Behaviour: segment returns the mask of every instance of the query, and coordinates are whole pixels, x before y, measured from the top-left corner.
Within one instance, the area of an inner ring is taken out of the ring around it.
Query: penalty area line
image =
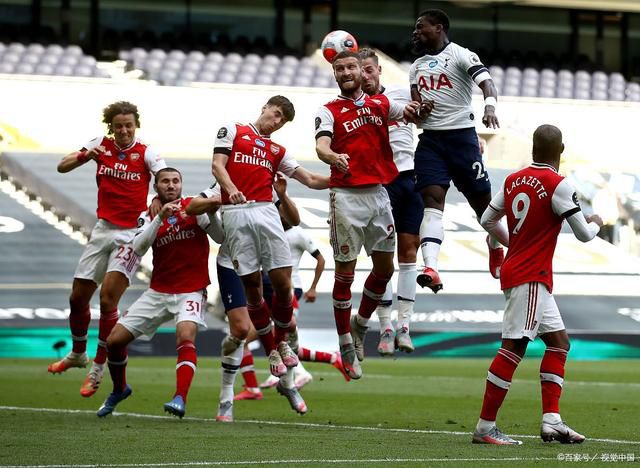
[[[424,434],[444,435],[465,436],[470,437],[472,432],[419,429],[390,428],[365,426],[324,424],[320,423],[291,422],[277,421],[253,420],[235,420],[234,423],[261,425],[284,426],[302,427],[322,429],[367,431],[376,432],[390,432]],[[95,411],[89,410],[44,408],[23,407],[9,406],[0,406],[0,411],[25,411],[46,413],[69,414],[91,414],[95,415]],[[128,417],[146,419],[171,420],[175,420],[175,417],[171,416],[126,412],[115,412],[111,416],[118,417]],[[616,444],[633,445],[640,445],[640,441],[611,439],[605,438],[595,438],[587,437],[588,441]],[[203,422],[216,422],[214,418],[189,417],[185,417],[184,420],[189,420]],[[538,439],[539,435],[521,434],[510,434],[514,438]]]

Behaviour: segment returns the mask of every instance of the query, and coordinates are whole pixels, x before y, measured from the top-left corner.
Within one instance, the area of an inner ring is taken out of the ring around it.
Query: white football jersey
[[[294,226],[284,232],[285,233],[290,247],[292,262],[292,283],[294,288],[303,288],[302,281],[299,272],[299,266],[302,256],[306,250],[310,255],[319,250],[310,236],[299,226]]]
[[[437,130],[443,130],[475,127],[475,119],[472,106],[472,93],[474,82],[478,84],[487,79],[491,78],[489,72],[475,53],[454,43],[450,42],[442,51],[435,55],[425,55],[415,60],[410,69],[409,76],[411,86],[416,86],[423,100],[433,100],[435,104],[434,109],[428,117],[418,122],[418,128]]]
[[[414,138],[412,125],[407,123],[403,120],[389,121],[389,137],[390,143],[393,153],[394,160],[399,172],[410,170],[414,170]],[[389,99],[404,105],[408,104],[411,100],[410,90],[406,87],[385,87],[383,92]]]

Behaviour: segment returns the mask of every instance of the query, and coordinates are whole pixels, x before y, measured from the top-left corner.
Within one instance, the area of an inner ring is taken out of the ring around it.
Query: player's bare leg
[[[88,329],[91,317],[90,308],[90,301],[97,287],[96,283],[91,280],[86,279],[74,278],[72,287],[72,291],[69,299],[70,307],[69,323],[72,339],[72,351],[67,354],[63,359],[53,363],[48,366],[48,372],[53,373],[61,373],[72,367],[86,367],[89,361],[86,351]]]
[[[496,425],[497,414],[506,396],[516,369],[526,350],[529,341],[527,337],[519,339],[503,339],[502,344],[489,368],[481,413],[480,417],[473,435],[472,442],[482,444],[511,445],[519,445],[523,442],[512,439],[500,431]]]
[[[339,346],[344,368],[349,377],[353,379],[359,379],[362,375],[362,371],[358,360],[356,356],[353,338],[351,334],[351,314],[352,304],[351,299],[352,295],[351,290],[351,286],[353,282],[356,260],[346,262],[335,261],[335,272],[333,292],[333,309],[339,341]]]
[[[489,251],[489,270],[492,276],[496,279],[500,277],[500,271],[502,264],[504,261],[504,249],[497,239],[492,236],[487,236],[487,243]],[[491,200],[491,193],[487,192],[468,199],[470,205],[476,214],[479,221],[482,215],[488,206]],[[508,238],[508,234],[505,226],[500,223],[499,227],[504,230],[504,238]]]
[[[565,444],[583,443],[586,437],[576,432],[563,422],[560,415],[559,402],[564,381],[565,365],[570,345],[568,334],[563,330],[554,332],[546,333],[540,336],[546,345],[546,350],[541,362],[540,372],[543,414],[541,428],[541,437],[545,442],[558,441]]]
[[[164,404],[164,410],[169,413],[177,416],[181,418],[185,415],[186,409],[187,397],[193,377],[196,371],[197,365],[197,354],[195,344],[195,340],[197,333],[197,323],[188,321],[182,321],[177,323],[176,328],[176,349],[177,353],[176,376],[176,389],[174,396],[170,402]]]
[[[420,236],[407,233],[398,233],[398,261],[399,265],[397,295],[398,317],[396,326],[395,341],[396,348],[404,352],[409,353],[414,351],[414,347],[409,333],[411,320],[413,314],[416,295],[416,264],[417,252],[420,245]]]
[[[417,277],[417,283],[422,287],[429,287],[435,294],[442,289],[443,285],[438,272],[438,259],[441,246],[444,238],[443,215],[445,204],[445,200],[448,187],[436,185],[430,185],[421,190],[423,201],[425,206],[423,220],[420,227],[420,244],[423,260],[425,265],[423,270]]]
[[[127,352],[127,345],[135,339],[134,335],[121,324],[116,324],[113,328],[106,341],[108,352],[108,365],[113,385],[113,390],[96,413],[98,417],[105,417],[113,412],[117,404],[127,398],[132,394],[132,390],[126,381],[126,368],[128,359]]]
[[[90,371],[81,386],[80,393],[83,397],[89,397],[96,393],[99,387],[103,377],[105,363],[107,359],[106,340],[118,319],[118,304],[120,299],[129,285],[129,280],[124,274],[118,271],[109,271],[105,276],[100,291],[100,313],[97,351]]]

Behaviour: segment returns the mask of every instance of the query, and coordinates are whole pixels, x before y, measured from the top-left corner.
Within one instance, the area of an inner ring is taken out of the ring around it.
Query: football
[[[343,30],[336,30],[327,34],[322,41],[321,46],[322,53],[325,59],[331,64],[337,54],[343,51],[349,50],[357,53],[358,47],[357,42],[353,35]]]

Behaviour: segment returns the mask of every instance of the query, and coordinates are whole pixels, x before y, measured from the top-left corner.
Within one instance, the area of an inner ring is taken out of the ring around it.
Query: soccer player
[[[424,209],[422,198],[415,188],[413,127],[401,119],[389,123],[389,135],[394,161],[400,174],[391,183],[385,186],[390,199],[397,238],[397,250],[399,271],[397,285],[398,318],[395,330],[391,322],[391,309],[393,290],[390,281],[380,304],[376,310],[380,321],[380,337],[377,351],[384,356],[393,356],[395,348],[408,353],[413,351],[414,347],[409,334],[410,323],[416,296],[416,258],[420,243],[419,231]],[[382,94],[402,104],[408,104],[411,100],[410,90],[405,87],[386,87],[381,85],[380,78],[382,68],[379,64],[378,57],[372,49],[360,49],[359,54],[362,60],[363,90],[370,96]]]
[[[229,335],[222,341],[221,352],[222,380],[216,421],[233,422],[233,401],[239,399],[263,399],[253,368],[253,355],[246,347],[247,342],[256,340],[256,332],[249,318],[245,293],[240,279],[234,270],[227,243],[222,242],[216,260],[217,275],[221,299],[229,324]],[[286,192],[286,179],[277,173],[274,182],[274,202],[281,215],[293,223],[299,223],[299,214],[297,208]],[[221,193],[219,185],[215,185],[200,193],[200,197],[192,199],[186,210],[188,214],[200,214],[208,212],[212,215],[220,205]],[[245,383],[245,389],[234,397],[234,384],[238,369],[242,373]],[[221,231],[222,239],[225,231]]]
[[[412,65],[409,73],[412,99],[430,103],[432,110],[428,116],[418,121],[418,127],[423,129],[415,153],[416,187],[421,193],[424,203],[424,217],[420,228],[421,248],[425,268],[417,277],[417,283],[437,293],[443,286],[438,271],[438,257],[444,236],[443,221],[446,194],[452,180],[458,189],[466,198],[479,219],[491,200],[491,185],[480,153],[475,126],[475,117],[472,106],[472,90],[475,82],[483,91],[485,106],[482,121],[487,128],[499,128],[499,123],[495,113],[497,102],[497,91],[489,73],[476,54],[450,41],[447,36],[449,29],[449,18],[443,11],[433,9],[422,12],[417,19],[413,33],[414,52],[422,54]],[[497,279],[505,253],[495,238],[488,237],[490,273]],[[506,231],[498,226],[502,236],[506,236]]]
[[[323,189],[328,187],[328,177],[314,174],[302,168],[285,148],[271,140],[271,135],[296,116],[293,104],[285,96],[272,96],[262,108],[260,116],[253,124],[229,124],[220,128],[215,141],[212,171],[222,190],[222,217],[224,221],[225,238],[235,271],[241,277],[247,299],[249,315],[269,358],[271,374],[283,378],[277,386],[278,391],[289,399],[291,406],[301,413],[306,412],[306,405],[294,385],[293,378],[293,369],[298,363],[298,359],[287,343],[286,339],[292,316],[291,256],[278,212],[272,201],[272,186],[276,172],[280,171],[313,189]],[[270,313],[262,294],[261,268],[267,272],[273,285],[274,297]],[[275,331],[271,333],[271,314],[275,325]]]
[[[383,95],[369,96],[362,91],[362,64],[358,53],[347,51],[338,54],[332,64],[335,78],[340,90],[340,97],[320,107],[315,121],[316,135],[316,151],[320,160],[331,166],[330,221],[330,239],[336,264],[333,294],[334,314],[343,364],[351,379],[361,379],[362,373],[360,363],[364,358],[364,340],[369,319],[381,300],[394,270],[393,255],[395,248],[395,228],[388,194],[383,186],[393,181],[398,175],[389,140],[388,126],[392,122],[407,117],[415,116],[419,109],[418,103],[411,103],[405,107]],[[351,318],[351,285],[353,281],[357,257],[363,245],[373,261],[373,269],[366,280],[358,314]]]
[[[177,352],[176,381],[176,391],[172,400],[164,405],[165,411],[180,417],[184,416],[188,393],[197,365],[195,339],[198,329],[206,329],[204,314],[206,306],[206,288],[210,282],[208,272],[209,243],[207,233],[221,241],[208,215],[190,216],[184,212],[191,198],[182,198],[182,177],[180,172],[173,168],[164,168],[156,174],[154,187],[162,205],[160,212],[152,220],[146,211],[139,215],[137,234],[133,241],[134,252],[142,257],[151,246],[153,253],[153,268],[150,286],[119,320],[107,339],[109,369],[113,383],[113,390],[96,414],[103,417],[113,412],[117,404],[132,394],[131,388],[126,382],[127,345],[142,335],[152,336],[160,325],[173,317],[176,322],[176,348]]]
[[[80,393],[83,397],[89,397],[96,393],[102,380],[107,353],[106,340],[118,318],[118,302],[129,284],[140,262],[131,244],[136,231],[136,223],[139,213],[147,208],[147,194],[152,175],[166,166],[164,160],[149,146],[135,137],[136,129],[140,127],[139,113],[136,105],[123,101],[110,104],[103,111],[103,122],[107,125],[108,135],[95,138],[83,146],[81,150],[66,155],[58,165],[58,172],[65,173],[74,170],[92,159],[96,164],[96,180],[98,188],[97,207],[97,221],[75,271],[70,300],[70,312],[69,321],[73,345],[72,350],[66,357],[48,366],[48,373],[61,373],[72,367],[86,367],[89,361],[86,351],[87,333],[91,317],[90,310],[90,301],[98,285],[102,283],[100,294],[100,314],[97,352],[90,371],[81,386]]]
[[[542,125],[536,129],[533,138],[533,164],[508,176],[499,192],[495,195],[481,219],[482,226],[509,248],[503,265],[500,281],[506,300],[502,331],[502,344],[489,368],[481,414],[472,439],[474,443],[501,444],[522,444],[502,433],[496,426],[496,416],[511,384],[512,377],[530,342],[539,335],[547,347],[540,366],[540,374],[543,410],[541,436],[544,441],[558,440],[563,443],[582,443],[586,438],[569,427],[560,418],[559,403],[564,380],[565,364],[570,345],[567,333],[552,293],[553,283],[552,260],[563,221],[566,219],[574,234],[580,241],[587,242],[596,236],[603,222],[598,215],[583,216],[575,191],[558,172],[561,154],[564,149],[561,131],[552,125]],[[503,231],[495,228],[501,218],[507,215],[508,237],[503,237]]]

